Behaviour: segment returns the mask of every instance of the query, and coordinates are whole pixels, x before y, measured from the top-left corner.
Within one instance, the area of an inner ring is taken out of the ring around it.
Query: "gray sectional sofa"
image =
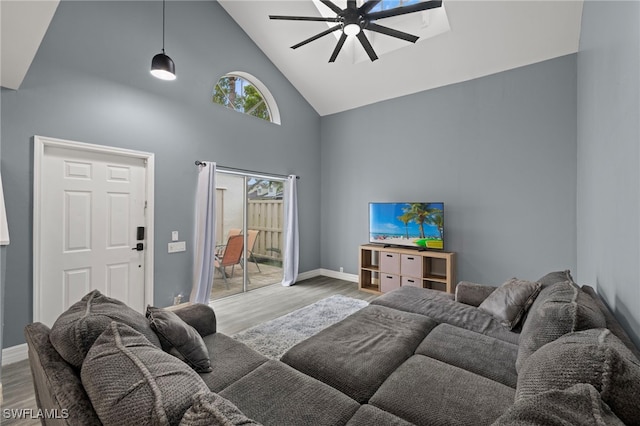
[[[490,315],[491,303],[503,299],[505,289],[460,282],[456,295],[406,286],[377,298],[368,306],[290,349],[280,360],[270,360],[234,339],[216,331],[215,313],[206,305],[194,305],[175,311],[178,317],[196,330],[211,361],[198,372],[180,358],[181,347],[167,348],[163,336],[157,341],[142,320],[95,310],[100,321],[85,321],[91,309],[81,304],[59,332],[58,322],[52,329],[36,322],[25,329],[38,406],[47,413],[66,414],[42,423],[71,425],[134,424],[228,425],[233,424],[359,426],[382,425],[461,425],[640,424],[640,363],[636,347],[592,288],[575,284],[567,271],[547,274],[530,287],[535,290],[519,303],[516,321],[505,321],[500,311]],[[512,294],[507,294],[506,302],[512,304]]]

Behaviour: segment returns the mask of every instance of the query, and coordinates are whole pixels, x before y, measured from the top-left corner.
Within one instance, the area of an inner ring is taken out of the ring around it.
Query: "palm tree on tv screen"
[[[443,219],[442,210],[435,208],[430,208],[428,203],[410,203],[408,207],[404,208],[405,215],[410,215],[412,220],[417,224],[419,228],[420,238],[425,238],[424,225],[425,223],[435,225],[439,231],[440,237],[442,240],[443,232]]]
[[[397,217],[397,219],[404,223],[405,227],[405,231],[406,239],[409,239],[409,231],[408,226],[409,222],[413,219],[413,215],[409,212],[405,211],[403,215]]]

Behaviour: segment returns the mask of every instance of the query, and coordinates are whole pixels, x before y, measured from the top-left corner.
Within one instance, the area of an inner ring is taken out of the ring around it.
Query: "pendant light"
[[[164,80],[176,80],[175,69],[175,65],[172,59],[166,55],[164,47],[165,43],[165,0],[163,0],[163,19],[162,28],[163,32],[162,45],[162,52],[154,56],[152,60],[151,73],[154,77]]]

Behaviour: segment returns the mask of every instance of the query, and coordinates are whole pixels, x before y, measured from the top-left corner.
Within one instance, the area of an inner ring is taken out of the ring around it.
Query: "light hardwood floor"
[[[236,333],[250,327],[283,315],[327,297],[337,294],[369,301],[377,297],[370,293],[359,291],[356,283],[321,276],[302,281],[291,287],[283,287],[277,284],[253,290],[247,293],[233,296],[211,302],[216,314],[218,331],[228,335]],[[4,396],[3,409],[37,409],[36,405],[28,362],[25,360],[2,368],[2,381]],[[34,420],[22,420],[4,419],[0,412],[0,423],[4,425],[28,426],[40,424]]]

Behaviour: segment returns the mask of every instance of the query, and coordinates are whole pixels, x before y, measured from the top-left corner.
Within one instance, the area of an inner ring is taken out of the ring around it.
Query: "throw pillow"
[[[207,373],[212,371],[209,354],[206,346],[201,336],[195,329],[180,318],[174,312],[159,308],[148,306],[147,308],[146,315],[152,328],[158,336],[163,349],[168,352],[189,364],[196,371],[202,373]]]
[[[640,393],[640,362],[620,340],[607,329],[599,328],[570,333],[540,348],[525,361],[519,373],[516,392],[516,401],[524,400],[553,389],[565,389],[579,383],[586,383],[591,385],[599,392],[602,399],[623,422],[636,425],[640,416],[640,405],[637,397]]]
[[[180,426],[205,426],[218,425],[233,426],[237,425],[248,426],[260,426],[262,425],[245,416],[233,403],[217,394],[212,392],[201,392],[193,396],[193,404],[185,413],[180,423]]]
[[[207,387],[199,375],[183,362],[153,345],[141,334],[127,325],[113,321],[96,341],[89,351],[81,369],[81,378],[83,385],[100,420],[104,425],[177,425],[192,403],[192,395],[200,391],[208,391]]]
[[[591,296],[584,292],[572,282],[565,281],[556,283],[542,289],[530,309],[526,320],[523,324],[520,337],[516,367],[518,372],[526,359],[537,350],[545,344],[553,341],[567,333],[594,328],[606,328],[606,322],[601,310]]]
[[[97,289],[86,295],[78,302],[73,305],[56,320],[51,329],[50,338],[52,344],[65,361],[77,368],[80,367],[89,350],[95,341],[109,325],[114,320],[128,325],[143,334],[148,340],[159,348],[160,342],[143,315],[129,307],[121,301],[103,295]]]
[[[561,282],[568,281],[577,285],[573,279],[572,274],[571,276],[570,270],[565,270],[561,271],[556,271],[545,274],[545,275],[536,281],[542,284],[542,288],[545,288],[556,283]]]
[[[598,391],[591,384],[577,384],[564,390],[552,389],[526,399],[519,400],[491,425],[494,426],[511,426],[566,425],[599,426],[607,425],[624,426],[623,422],[613,413],[608,405],[603,401]]]
[[[540,283],[521,280],[513,278],[503,284],[489,295],[478,307],[482,311],[491,315],[499,321],[504,326],[511,330],[516,326],[533,302],[540,291],[541,287]]]
[[[466,281],[461,281],[456,285],[455,294],[455,301],[461,303],[477,307],[493,292],[495,291],[497,287],[484,285]]]

